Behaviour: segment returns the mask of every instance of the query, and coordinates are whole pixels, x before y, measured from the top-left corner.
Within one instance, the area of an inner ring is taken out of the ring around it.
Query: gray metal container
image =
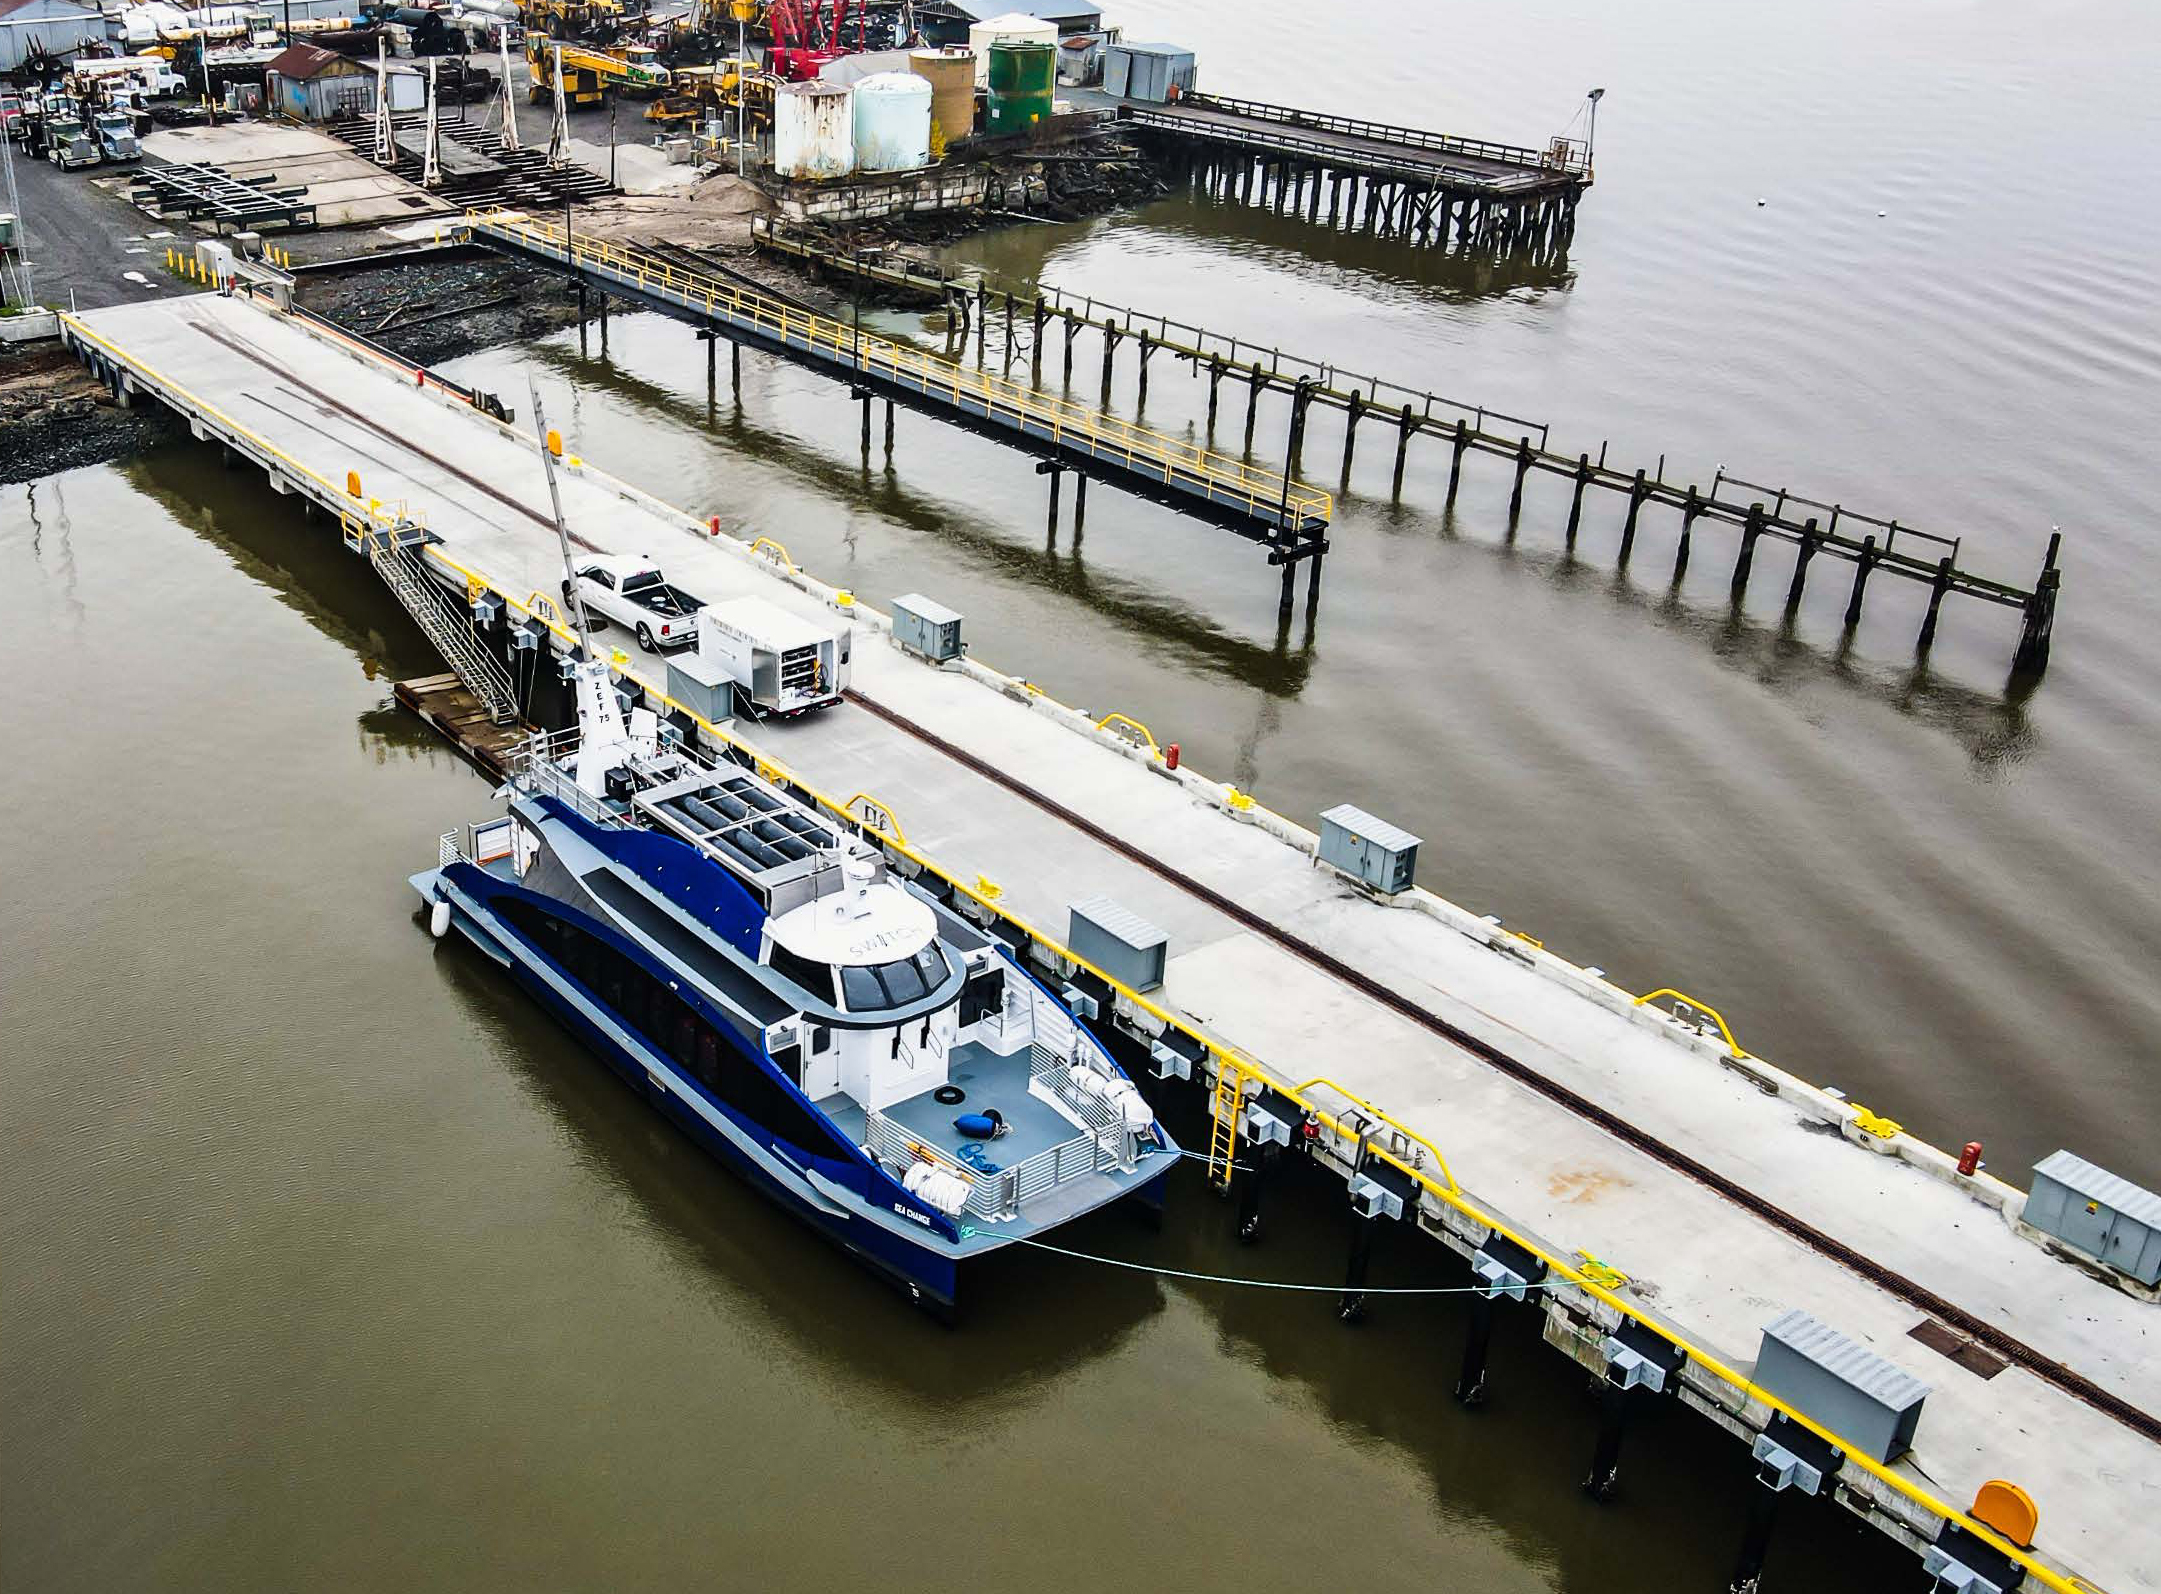
[[[919,594],[909,594],[893,599],[893,637],[905,649],[934,662],[943,662],[960,658],[965,649],[961,637],[962,615]]]
[[[2035,1166],[2032,1188],[2022,1215],[2025,1222],[2147,1285],[2161,1284],[2161,1197],[2065,1150],[2059,1150]]]
[[[1929,1385],[1798,1308],[1785,1313],[1764,1327],[1754,1381],[1840,1438],[1841,1443],[1886,1464],[1910,1448]]]
[[[730,723],[734,713],[734,682],[726,666],[721,661],[706,659],[693,651],[666,659],[667,695],[716,725]]]
[[[1174,88],[1180,95],[1193,92],[1197,82],[1196,61],[1193,52],[1178,46],[1158,43],[1110,43],[1104,50],[1104,88],[1110,95],[1150,103],[1165,103],[1171,99]]]
[[[1108,897],[1098,896],[1070,905],[1067,945],[1078,956],[1136,991],[1150,991],[1162,985],[1167,959],[1167,935]]]
[[[1322,813],[1318,855],[1320,860],[1388,894],[1398,893],[1412,886],[1421,839],[1352,805],[1345,803]]]

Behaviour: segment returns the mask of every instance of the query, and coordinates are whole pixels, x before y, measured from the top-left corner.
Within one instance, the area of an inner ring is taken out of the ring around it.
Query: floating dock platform
[[[1825,1495],[1916,1553],[1950,1587],[2124,1593],[2161,1584],[2161,1357],[2153,1353],[2159,1305],[2020,1229],[2025,1194],[1739,1048],[1713,1010],[1668,991],[1634,995],[1498,923],[1415,887],[1384,894],[1319,861],[1319,837],[1234,789],[1171,763],[1137,719],[1085,713],[973,658],[934,665],[887,643],[888,617],[802,572],[772,543],[744,544],[582,461],[564,459],[563,510],[581,547],[648,553],[709,599],[749,594],[858,627],[851,701],[821,714],[744,733],[665,698],[663,667],[642,654],[622,665],[624,684],[694,736],[736,752],[850,819],[906,874],[1006,938],[1093,1009],[1100,1032],[1151,1062],[1164,1089],[1205,1092],[1216,1172],[1240,1164],[1241,1218],[1257,1217],[1269,1164],[1296,1155],[1343,1176],[1356,1236],[1341,1311],[1361,1309],[1365,1246],[1378,1223],[1413,1225],[1468,1260],[1476,1295],[1457,1393],[1485,1394],[1484,1339],[1498,1313],[1537,1313],[1544,1338],[1606,1389],[1598,1432],[1556,1436],[1556,1468],[1590,1457],[1593,1492],[1610,1487],[1631,1407],[1675,1399],[1742,1441],[1733,1458],[1764,1484],[1741,1538],[1737,1586],[1753,1586],[1781,1493]],[[352,545],[410,550],[481,642],[546,656],[567,646],[550,601],[561,575],[535,442],[427,374],[246,298],[202,294],[64,316],[62,337],[130,403],[152,396],[183,415],[196,436],[264,469],[272,487],[325,512]],[[1104,895],[1165,934],[1161,986],[1140,991],[1065,946],[1071,905]],[[1773,1365],[1812,1354],[1853,1399],[1822,1398]]]

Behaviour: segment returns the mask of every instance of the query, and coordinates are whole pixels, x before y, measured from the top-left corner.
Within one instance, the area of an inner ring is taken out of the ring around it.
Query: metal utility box
[[[1171,44],[1118,42],[1107,46],[1104,53],[1104,88],[1110,95],[1150,103],[1167,103],[1176,95],[1192,94],[1196,86],[1196,58],[1192,51]]]
[[[2065,1150],[2059,1150],[2034,1167],[2032,1187],[2022,1215],[2025,1222],[2150,1287],[2161,1282],[2161,1197]]]
[[[734,677],[726,665],[693,653],[669,657],[666,661],[666,685],[668,696],[717,726],[728,723],[733,719]]]
[[[912,593],[893,599],[893,638],[903,648],[933,662],[944,662],[960,658],[964,651],[961,633],[963,615],[921,595]]]
[[[1162,985],[1167,959],[1167,935],[1108,897],[1098,896],[1070,905],[1067,945],[1078,956],[1136,991],[1150,991]]]
[[[1888,1463],[1909,1449],[1929,1386],[1889,1361],[1834,1330],[1805,1311],[1794,1308],[1764,1327],[1754,1381],[1877,1462]]]
[[[740,689],[746,712],[757,718],[772,712],[790,716],[839,701],[850,674],[849,631],[805,619],[757,597],[741,597],[705,607],[699,613],[698,654],[702,661],[724,667]]]
[[[1345,803],[1322,813],[1318,859],[1388,894],[1398,893],[1411,887],[1421,839],[1352,805]]]

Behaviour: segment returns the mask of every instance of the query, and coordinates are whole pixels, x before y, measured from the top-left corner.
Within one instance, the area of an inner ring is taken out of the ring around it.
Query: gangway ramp
[[[1271,563],[1285,563],[1325,553],[1332,495],[1287,476],[994,373],[974,369],[914,347],[863,332],[860,327],[804,311],[655,252],[584,235],[514,213],[472,215],[462,226],[472,241],[565,270],[586,286],[626,299],[827,375],[861,396],[878,396],[1020,449],[1060,468],[1069,468],[1269,545]]]
[[[881,644],[877,616],[584,462],[565,460],[562,489],[572,533],[588,549],[648,553],[709,600],[751,592],[803,613],[857,615],[856,704],[756,731],[758,756],[832,806],[854,810],[871,793],[892,821],[870,837],[965,906],[1000,915],[1025,946],[1046,947],[1071,901],[1106,893],[1168,932],[1174,956],[1154,1005],[1343,1120],[1357,1098],[1445,1153],[1451,1177],[1416,1194],[1414,1221],[1458,1252],[1512,1233],[1552,1262],[1548,1291],[1517,1310],[1542,1313],[1548,1340],[1598,1372],[1600,1336],[1627,1315],[1687,1349],[1682,1402],[1733,1435],[1736,1468],[1774,1409],[1750,1376],[1759,1330],[1789,1306],[1805,1309],[1933,1385],[1913,1453],[1884,1466],[1850,1455],[1833,1498],[1915,1550],[1962,1526],[1983,1482],[2008,1477],[2040,1502],[2041,1534],[2022,1559],[2029,1588],[2151,1590],[2161,1569],[2161,1444],[2080,1385],[2139,1415],[2161,1410],[2161,1359],[2151,1355],[2154,1310],[2012,1233],[2004,1212],[1886,1140],[1862,1144],[1786,1085],[1766,1095],[1767,1065],[1699,1043],[1640,1010],[1590,1000],[1539,949],[1461,909],[1373,902],[1313,865],[1263,810],[1128,746],[979,660],[935,670]],[[63,337],[133,396],[151,392],[183,414],[196,434],[264,467],[277,487],[342,511],[348,470],[363,473],[365,506],[431,528],[437,577],[530,609],[561,572],[532,439],[358,344],[239,299],[197,295],[66,316]],[[1931,1296],[2029,1348],[2028,1358],[1983,1372],[1930,1347]],[[1105,1002],[1098,1023],[1123,1028],[1140,1008],[1125,993]],[[1345,1136],[1328,1130],[1314,1161],[1342,1172]],[[1587,1436],[1560,1435],[1554,1467],[1576,1467]],[[635,657],[631,684],[661,677],[655,660]],[[1224,1052],[1196,1053],[1198,1086]],[[1690,1163],[1751,1194],[1737,1202]]]

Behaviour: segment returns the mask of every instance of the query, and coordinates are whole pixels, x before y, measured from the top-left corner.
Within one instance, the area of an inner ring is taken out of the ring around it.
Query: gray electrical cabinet
[[[2161,1284],[2161,1197],[2065,1150],[2059,1150],[2035,1166],[2032,1186],[2023,1214],[2023,1221],[2147,1285]]]
[[[1193,93],[1197,82],[1195,53],[1172,44],[1124,42],[1107,45],[1104,58],[1104,88],[1113,96],[1153,103],[1166,103],[1177,95]]]
[[[893,636],[901,647],[933,662],[943,662],[960,658],[964,650],[961,637],[962,615],[919,594],[909,594],[893,599]]]
[[[1167,959],[1167,936],[1159,929],[1107,897],[1098,896],[1070,905],[1067,945],[1078,956],[1136,991],[1150,991],[1162,985]]]
[[[726,665],[718,661],[705,658],[693,650],[666,659],[667,695],[717,726],[732,721],[734,705],[734,680]]]
[[[1910,1448],[1929,1385],[1800,1309],[1794,1308],[1764,1327],[1754,1381],[1840,1438],[1843,1443],[1886,1464]]]
[[[1322,813],[1318,855],[1320,860],[1388,894],[1398,893],[1411,887],[1421,839],[1352,805],[1345,803]]]

